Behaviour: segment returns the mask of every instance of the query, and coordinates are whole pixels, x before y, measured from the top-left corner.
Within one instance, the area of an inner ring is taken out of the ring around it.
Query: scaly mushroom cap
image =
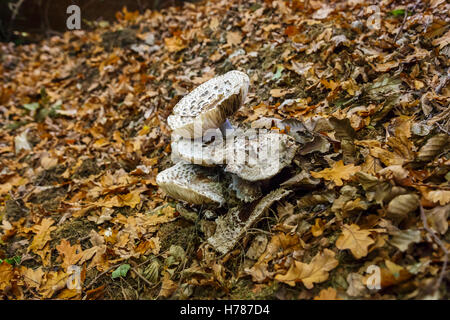
[[[194,204],[217,204],[222,205],[225,201],[223,194],[223,186],[218,182],[214,181],[211,177],[214,173],[213,171],[188,163],[179,162],[174,166],[159,173],[156,178],[156,183],[170,196],[176,199],[182,200]]]
[[[293,138],[287,135],[271,131],[259,130],[254,134],[248,134],[249,130],[243,135],[235,135],[233,143],[227,142],[226,157],[227,157],[225,171],[233,173],[245,180],[252,181],[257,181],[270,179],[291,163],[296,153],[298,146]]]
[[[235,70],[211,79],[197,87],[190,93],[181,99],[173,109],[173,114],[168,117],[168,124],[173,131],[173,135],[179,135],[186,138],[197,138],[202,136],[206,130],[214,128],[219,128],[229,116],[236,112],[243,102],[247,94],[250,80],[245,73]]]
[[[199,139],[194,140],[182,138],[171,143],[171,149],[172,151],[171,156],[173,162],[178,162],[180,159],[187,162],[200,165],[202,166],[211,167],[225,163],[225,151],[223,139],[216,140],[210,143],[206,143]]]
[[[180,159],[184,161],[197,164],[204,166],[210,166],[226,164],[225,171],[235,174],[244,180],[253,181],[265,180],[274,176],[290,163],[295,155],[298,146],[293,138],[287,135],[267,130],[243,130],[237,129],[232,135],[227,137],[225,141],[219,139],[209,144],[205,144],[197,140],[182,139],[172,142],[172,153],[174,162]]]

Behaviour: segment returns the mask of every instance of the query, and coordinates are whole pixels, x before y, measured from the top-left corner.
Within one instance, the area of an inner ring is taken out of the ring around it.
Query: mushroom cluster
[[[190,203],[214,206],[222,206],[226,203],[247,203],[262,199],[262,186],[271,185],[270,180],[293,161],[297,148],[297,143],[291,136],[267,129],[233,128],[227,118],[231,116],[242,106],[247,94],[250,81],[245,73],[235,70],[214,78],[200,85],[179,101],[168,118],[168,124],[172,131],[172,159],[174,166],[157,174],[156,182],[170,197]],[[245,221],[241,221],[240,231],[245,229]],[[216,245],[216,249],[221,247]]]

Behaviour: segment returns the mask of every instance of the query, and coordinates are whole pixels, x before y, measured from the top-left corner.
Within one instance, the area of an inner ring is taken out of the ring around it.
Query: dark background
[[[86,23],[82,20],[94,21],[98,20],[114,21],[116,12],[121,10],[125,5],[129,11],[138,10],[143,13],[146,9],[156,10],[171,6],[177,6],[188,0],[74,0],[24,0],[20,6],[16,16],[13,18],[13,13],[9,7],[10,3],[17,4],[21,0],[0,0],[0,41],[16,40],[21,37],[22,32],[30,33],[35,38],[50,35],[55,32],[62,32],[67,31],[66,26],[66,20],[69,16],[66,12],[67,7],[72,4],[78,5],[81,9],[82,29],[86,29]]]

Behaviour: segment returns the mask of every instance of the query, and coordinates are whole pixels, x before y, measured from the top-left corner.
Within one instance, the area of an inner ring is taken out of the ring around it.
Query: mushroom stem
[[[234,129],[232,125],[231,124],[228,119],[225,119],[225,121],[219,128],[224,138],[225,137],[227,136],[227,129],[230,132],[234,131]]]

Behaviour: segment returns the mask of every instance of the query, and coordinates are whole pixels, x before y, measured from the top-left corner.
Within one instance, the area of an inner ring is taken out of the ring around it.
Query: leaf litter
[[[69,32],[29,45],[0,44],[0,293],[3,299],[120,299],[209,298],[346,299],[448,299],[449,277],[447,266],[449,245],[448,218],[450,209],[449,108],[449,5],[444,1],[425,1],[407,5],[399,1],[210,1],[142,13],[118,12],[116,24],[96,24],[94,29]],[[166,120],[174,105],[198,84],[233,69],[245,71],[251,79],[251,91],[233,121],[257,128],[264,126],[293,136],[301,146],[290,168],[273,182],[272,190],[282,185],[286,195],[268,203],[253,225],[239,234],[225,254],[216,252],[207,241],[216,228],[215,218],[224,215],[224,211],[177,203],[156,187],[155,176],[170,165],[170,133]],[[379,268],[380,290],[368,290],[372,267]]]

